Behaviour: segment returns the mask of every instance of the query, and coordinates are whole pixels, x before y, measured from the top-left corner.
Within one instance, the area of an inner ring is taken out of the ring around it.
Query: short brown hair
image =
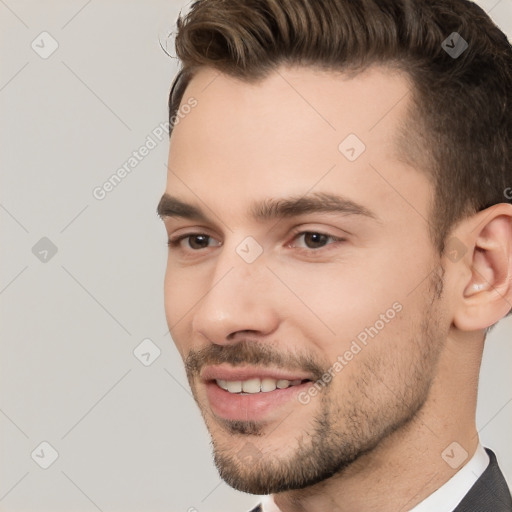
[[[458,220],[495,204],[512,201],[506,192],[512,187],[512,49],[507,37],[475,3],[463,0],[200,0],[194,3],[187,15],[178,17],[175,47],[182,66],[172,85],[169,101],[169,120],[176,114],[188,83],[200,67],[209,67],[242,80],[255,81],[265,77],[281,64],[308,66],[337,71],[360,71],[373,64],[387,64],[406,72],[413,85],[413,101],[400,146],[405,158],[428,174],[433,184],[435,193],[429,219],[431,238],[441,254],[444,250],[447,235]],[[456,31],[468,44],[468,48],[457,58],[445,51],[441,43]]]

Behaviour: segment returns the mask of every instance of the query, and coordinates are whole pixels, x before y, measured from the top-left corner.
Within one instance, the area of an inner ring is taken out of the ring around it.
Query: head
[[[450,412],[451,400],[466,391],[470,402],[477,390],[463,384],[468,373],[447,370],[453,357],[465,361],[476,375],[486,329],[510,312],[511,195],[512,177],[512,50],[506,38],[478,6],[462,0],[416,1],[204,0],[194,3],[189,13],[178,21],[176,48],[183,65],[172,87],[169,102],[171,131],[167,193],[158,206],[171,240],[165,288],[167,317],[171,333],[186,366],[188,379],[212,437],[217,466],[228,483],[246,492],[267,493],[308,487],[351,470],[363,456],[410,435],[414,421]],[[449,51],[463,49],[454,31],[469,43],[461,55]],[[186,116],[177,116],[192,100],[194,107]]]

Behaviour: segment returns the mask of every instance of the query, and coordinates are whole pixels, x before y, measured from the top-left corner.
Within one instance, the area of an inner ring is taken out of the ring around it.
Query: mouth
[[[312,376],[297,372],[249,367],[231,367],[224,365],[206,367],[200,376],[206,390],[207,399],[214,416],[227,420],[248,421],[259,421],[276,419],[285,414],[290,414],[287,410],[291,407],[300,405],[297,395],[311,385],[314,380]]]

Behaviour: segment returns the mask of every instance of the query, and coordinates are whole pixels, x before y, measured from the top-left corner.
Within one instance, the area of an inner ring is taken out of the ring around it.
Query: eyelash
[[[328,247],[334,243],[347,241],[342,237],[337,237],[321,231],[305,231],[303,230],[294,232],[293,235],[292,242],[296,240],[301,236],[312,234],[325,236],[332,242],[316,249],[304,247],[297,247],[297,249],[309,252],[317,252]],[[183,240],[197,236],[204,236],[209,238],[213,238],[212,236],[205,233],[198,233],[191,233],[182,235],[176,238],[169,238],[167,242],[168,247],[177,249]],[[198,252],[201,250],[189,248],[187,248],[193,252]],[[287,247],[291,246],[287,243]]]
[[[179,237],[172,239],[174,238],[169,238],[167,242],[168,247],[176,248],[180,245],[181,241],[185,240],[185,239],[194,237],[199,236],[204,236],[209,238],[213,238],[212,236],[205,233],[201,233],[197,232],[198,233],[191,233],[179,236]],[[194,251],[198,253],[198,250]]]
[[[331,242],[321,247],[316,249],[305,247],[298,247],[297,249],[306,251],[311,252],[318,252],[322,249],[326,250],[330,246],[337,242],[343,242],[347,240],[342,237],[338,237],[321,231],[309,230],[296,230],[293,234],[292,242],[297,240],[301,236],[309,234],[321,235],[327,237]],[[287,244],[288,247],[291,244]]]

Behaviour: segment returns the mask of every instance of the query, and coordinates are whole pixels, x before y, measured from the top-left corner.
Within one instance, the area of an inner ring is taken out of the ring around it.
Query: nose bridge
[[[200,332],[216,343],[221,343],[227,339],[230,334],[239,331],[256,331],[262,333],[267,333],[274,329],[277,317],[272,298],[272,291],[265,285],[269,275],[262,253],[255,256],[255,246],[250,240],[234,246],[224,246],[222,251],[216,259],[215,268],[212,272],[209,287],[197,308],[194,317],[194,329]]]
[[[251,298],[250,290],[255,288],[264,280],[267,273],[266,264],[266,260],[262,246],[251,236],[246,236],[242,241],[237,243],[236,237],[224,246],[222,251],[219,255],[214,275],[215,283],[220,283],[226,278],[225,286],[229,286],[232,291],[239,293],[242,298]]]
[[[238,305],[240,308],[239,314],[242,314],[243,308],[251,306],[254,302],[255,297],[254,290],[259,287],[265,278],[264,275],[266,270],[262,257],[250,262],[244,260],[245,254],[240,249],[244,249],[243,245],[230,248],[226,247],[222,254],[218,257],[216,268],[213,276],[211,292],[209,294],[213,307],[219,307],[234,308]]]

